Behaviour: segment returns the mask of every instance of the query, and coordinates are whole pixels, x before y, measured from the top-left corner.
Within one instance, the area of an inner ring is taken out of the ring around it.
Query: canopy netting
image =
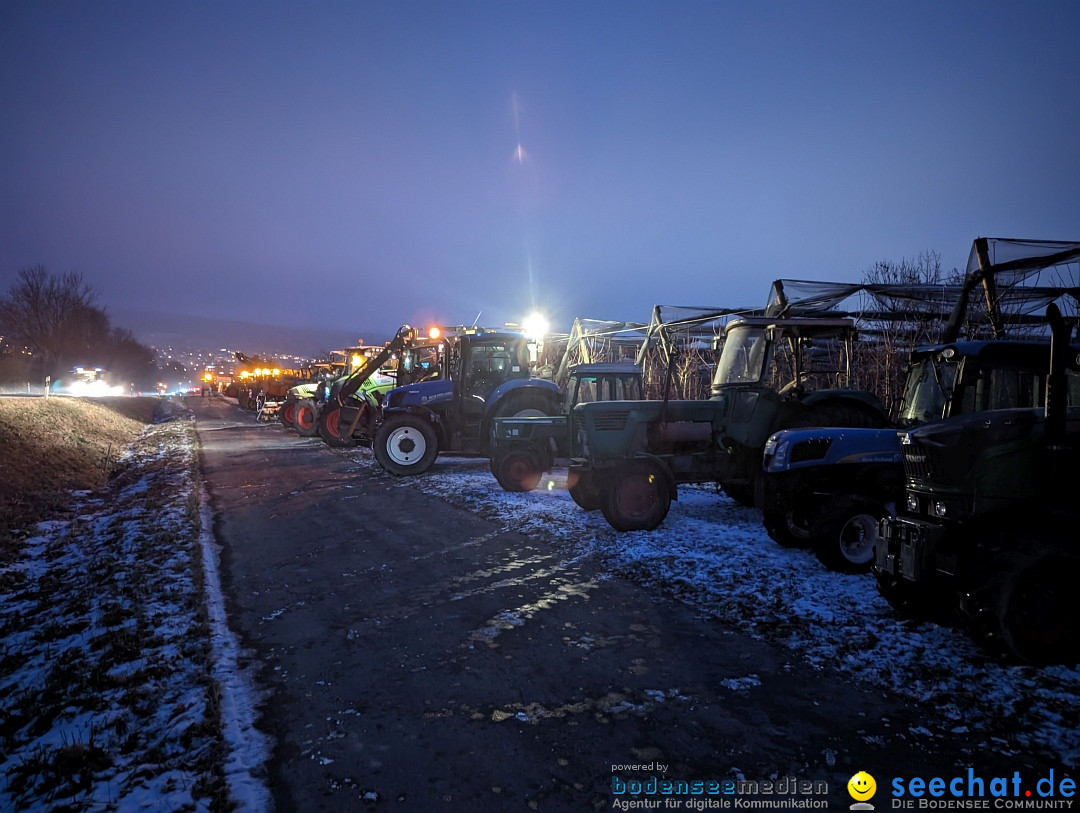
[[[708,398],[711,372],[721,349],[725,326],[738,316],[795,317],[849,317],[859,329],[860,341],[854,351],[855,385],[876,392],[888,406],[896,399],[908,354],[916,345],[960,339],[1046,336],[1045,311],[1052,301],[1074,326],[1080,319],[1080,242],[979,238],[974,242],[963,278],[944,284],[845,283],[780,278],[773,282],[764,308],[655,305],[636,356],[645,373],[651,396],[662,397],[667,368],[671,366],[670,398]]]

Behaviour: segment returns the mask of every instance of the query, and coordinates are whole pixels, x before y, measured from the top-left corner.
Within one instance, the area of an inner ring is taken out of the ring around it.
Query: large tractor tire
[[[949,613],[937,584],[926,585],[914,583],[900,577],[875,571],[877,590],[900,617],[916,621],[945,621]]]
[[[295,406],[294,419],[294,425],[299,435],[306,437],[312,437],[317,433],[318,427],[318,414],[315,403],[312,399],[304,399],[297,402]]]
[[[603,499],[603,494],[594,481],[594,477],[587,471],[583,471],[571,468],[568,473],[568,490],[571,497],[578,506],[586,511],[595,511],[602,509]]]
[[[535,453],[526,449],[520,449],[499,453],[491,462],[492,472],[503,489],[510,492],[525,492],[533,490],[539,486],[543,473],[540,461]]]
[[[373,451],[377,461],[388,472],[395,475],[413,475],[425,472],[433,465],[438,453],[438,440],[434,430],[424,419],[411,415],[400,415],[387,418],[376,432],[373,444]]]
[[[605,491],[601,510],[609,524],[618,531],[653,530],[662,523],[670,508],[671,492],[667,478],[657,465],[647,462],[636,462],[628,465],[612,477]]]
[[[1011,655],[1025,662],[1037,664],[1074,664],[1080,661],[1080,602],[1076,588],[1080,575],[1080,557],[1057,540],[1048,538],[1037,531],[1023,531],[1004,542],[977,551],[977,559],[967,563],[959,577],[959,609],[972,635],[991,651]]]
[[[792,548],[809,546],[811,537],[810,530],[798,522],[792,511],[764,508],[762,512],[763,524],[770,538],[782,546]]]
[[[868,572],[874,560],[875,546],[878,541],[880,520],[886,513],[885,509],[871,500],[855,496],[837,497],[823,507],[811,531],[811,540],[819,560],[830,569],[846,573]]]
[[[745,507],[754,507],[755,503],[755,487],[753,483],[747,484],[734,484],[724,483],[722,487],[724,492],[728,496],[739,505]]]
[[[294,422],[296,406],[296,401],[291,399],[286,399],[279,413],[279,421],[287,428],[294,428]]]
[[[327,405],[318,415],[317,432],[326,444],[335,448],[350,448],[356,445],[356,441],[349,435],[343,435],[350,428],[341,419],[341,408],[336,405]]]

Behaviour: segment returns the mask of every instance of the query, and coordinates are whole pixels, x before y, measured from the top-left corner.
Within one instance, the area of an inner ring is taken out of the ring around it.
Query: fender
[[[383,424],[388,417],[400,415],[411,415],[419,418],[429,424],[435,431],[440,445],[446,444],[446,439],[443,426],[439,413],[424,406],[412,404],[404,406],[390,407],[384,406],[379,416],[378,423]]]
[[[489,418],[493,410],[508,396],[519,391],[539,391],[552,396],[554,400],[561,402],[563,394],[561,389],[551,380],[537,378],[518,378],[503,382],[490,393],[485,404],[485,418]]]
[[[441,420],[440,415],[432,409],[421,405],[409,404],[409,405],[390,407],[384,407],[381,411],[381,422],[389,417],[399,415],[410,415],[418,417],[426,421],[436,427],[440,426]]]
[[[883,419],[887,421],[887,414],[879,398],[871,392],[853,389],[825,389],[811,392],[807,394],[801,399],[801,403],[806,406],[813,406],[825,402],[836,400],[853,402],[873,410],[881,415]]]

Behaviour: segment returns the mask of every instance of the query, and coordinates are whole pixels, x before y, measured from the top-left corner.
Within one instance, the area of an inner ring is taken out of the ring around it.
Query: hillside
[[[104,398],[100,399],[0,397],[0,448],[4,449],[0,463],[0,559],[8,554],[12,535],[47,517],[68,509],[72,491],[98,489],[106,483],[119,455],[153,418],[164,402],[157,398]]]

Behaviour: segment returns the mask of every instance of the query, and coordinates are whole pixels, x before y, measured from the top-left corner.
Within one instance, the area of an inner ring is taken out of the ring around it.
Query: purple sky
[[[70,2],[3,0],[0,14],[0,293],[26,265],[81,272],[108,311],[143,309],[369,332],[427,320],[502,324],[539,305],[563,328],[576,317],[647,321],[652,304],[762,306],[776,277],[858,281],[872,263],[939,251],[944,267],[962,266],[975,236],[1080,239],[1080,2],[912,2],[592,0],[269,2]]]

